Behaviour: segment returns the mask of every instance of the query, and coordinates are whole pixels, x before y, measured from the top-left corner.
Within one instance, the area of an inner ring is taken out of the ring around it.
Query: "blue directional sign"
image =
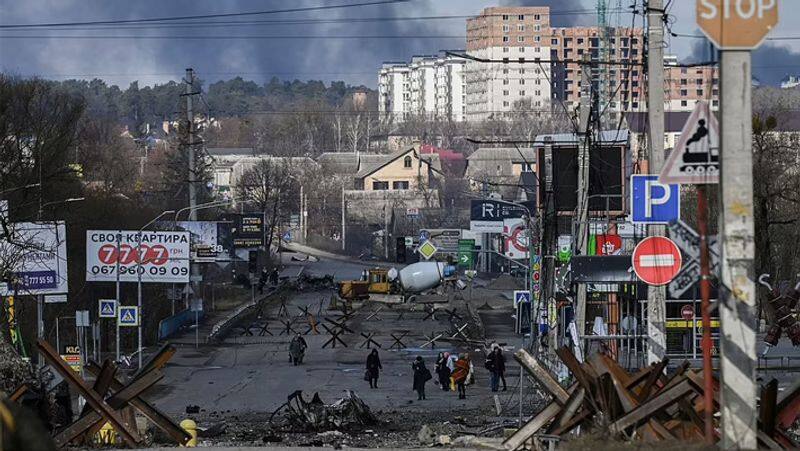
[[[118,324],[121,326],[139,326],[139,311],[137,306],[119,306],[118,313]]]
[[[514,292],[514,304],[515,308],[519,303],[531,303],[531,295],[530,291],[524,290],[518,290]]]
[[[429,240],[430,238],[430,232],[426,230],[421,230],[420,232],[419,241],[420,245]]]
[[[658,182],[659,175],[631,175],[631,214],[633,223],[650,223],[655,224],[662,223],[666,224],[677,221],[680,216],[680,185],[674,184],[666,185]]]
[[[283,235],[282,239],[287,242],[291,242],[292,238],[291,233],[290,231],[286,231]]]
[[[99,299],[99,318],[113,318],[117,317],[117,305],[115,299]]]

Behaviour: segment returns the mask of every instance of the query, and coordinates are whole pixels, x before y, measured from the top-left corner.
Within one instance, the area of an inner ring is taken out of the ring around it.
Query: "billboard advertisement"
[[[169,226],[175,225],[174,229],[180,231],[186,231],[190,233],[190,259],[195,262],[226,262],[232,260],[233,252],[232,222],[205,221],[180,221],[176,223],[169,223]]]
[[[86,281],[113,282],[118,279],[124,282],[138,282],[140,273],[142,283],[189,283],[190,232],[182,231],[141,231],[141,243],[139,243],[139,231],[95,230],[87,230],[86,235]],[[119,266],[119,275],[116,273]]]
[[[6,282],[0,283],[0,295],[8,295],[12,294],[25,295],[68,293],[67,272],[66,230],[63,221],[55,223],[15,223],[9,224],[9,236],[3,238],[0,242],[0,261],[9,262],[12,267],[12,272],[14,279],[10,284]]]
[[[238,248],[249,248],[260,247],[264,245],[264,215],[261,213],[244,213],[237,218],[237,226],[234,234],[233,245]]]

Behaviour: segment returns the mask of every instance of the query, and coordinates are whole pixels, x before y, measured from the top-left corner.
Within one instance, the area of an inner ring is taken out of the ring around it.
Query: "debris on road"
[[[288,397],[287,407],[289,423],[299,429],[317,431],[349,429],[357,429],[374,424],[378,421],[369,408],[358,396],[354,391],[345,390],[345,396],[332,404],[325,404],[316,392],[311,401],[305,401],[302,395],[302,391],[297,390]]]
[[[704,437],[704,376],[701,371],[690,369],[687,361],[669,375],[664,373],[668,359],[630,373],[624,369],[612,358],[603,354],[594,354],[581,364],[568,347],[556,351],[562,363],[570,370],[576,380],[566,389],[546,366],[524,350],[515,352],[515,358],[553,399],[545,408],[535,415],[521,428],[503,443],[509,451],[526,446],[532,438],[535,442],[567,439],[570,433],[580,426],[582,433],[603,432],[610,434],[609,438],[650,442],[673,441],[702,441]],[[797,445],[790,436],[784,421],[775,421],[776,417],[793,424],[800,413],[800,408],[791,400],[800,397],[800,388],[784,394],[778,402],[776,381],[762,387],[758,440],[760,445],[772,449],[796,449]],[[714,429],[719,430],[719,381],[713,377]]]

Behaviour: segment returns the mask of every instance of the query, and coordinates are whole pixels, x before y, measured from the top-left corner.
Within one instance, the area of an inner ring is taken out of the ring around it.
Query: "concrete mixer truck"
[[[411,300],[414,296],[437,287],[455,275],[455,266],[439,262],[419,262],[407,266],[399,270],[395,268],[386,269],[380,268],[365,270],[361,280],[343,281],[339,283],[338,295],[344,301],[364,300],[371,300],[385,302],[406,302]]]

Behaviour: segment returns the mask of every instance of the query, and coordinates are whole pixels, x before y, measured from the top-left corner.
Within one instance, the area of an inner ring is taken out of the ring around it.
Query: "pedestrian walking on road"
[[[496,366],[495,357],[495,351],[494,349],[485,357],[484,367],[489,371],[490,375],[490,388],[492,392],[498,392],[499,378]]]
[[[499,378],[503,386],[502,391],[507,391],[507,385],[505,377],[506,368],[505,366],[506,360],[501,347],[497,346],[495,350],[496,355],[495,360],[495,366],[497,370]]]
[[[308,348],[307,343],[302,336],[298,333],[293,338],[289,346],[290,362],[296,366],[302,363],[304,356],[305,350]]]
[[[471,373],[471,364],[468,355],[464,354],[455,362],[455,369],[451,376],[457,387],[459,399],[466,399],[466,386],[469,381]]]
[[[382,370],[382,367],[377,349],[373,349],[371,353],[368,356],[366,362],[366,370],[365,379],[369,381],[370,385],[370,388],[378,388],[377,383],[379,375],[380,370]]]
[[[412,365],[413,375],[413,390],[417,391],[418,396],[418,400],[426,400],[425,389],[425,383],[432,378],[431,372],[427,368],[421,356],[417,356],[415,361]]]
[[[450,391],[450,374],[451,372],[448,366],[449,353],[439,353],[436,363],[435,370],[437,374],[439,383],[443,391]]]

